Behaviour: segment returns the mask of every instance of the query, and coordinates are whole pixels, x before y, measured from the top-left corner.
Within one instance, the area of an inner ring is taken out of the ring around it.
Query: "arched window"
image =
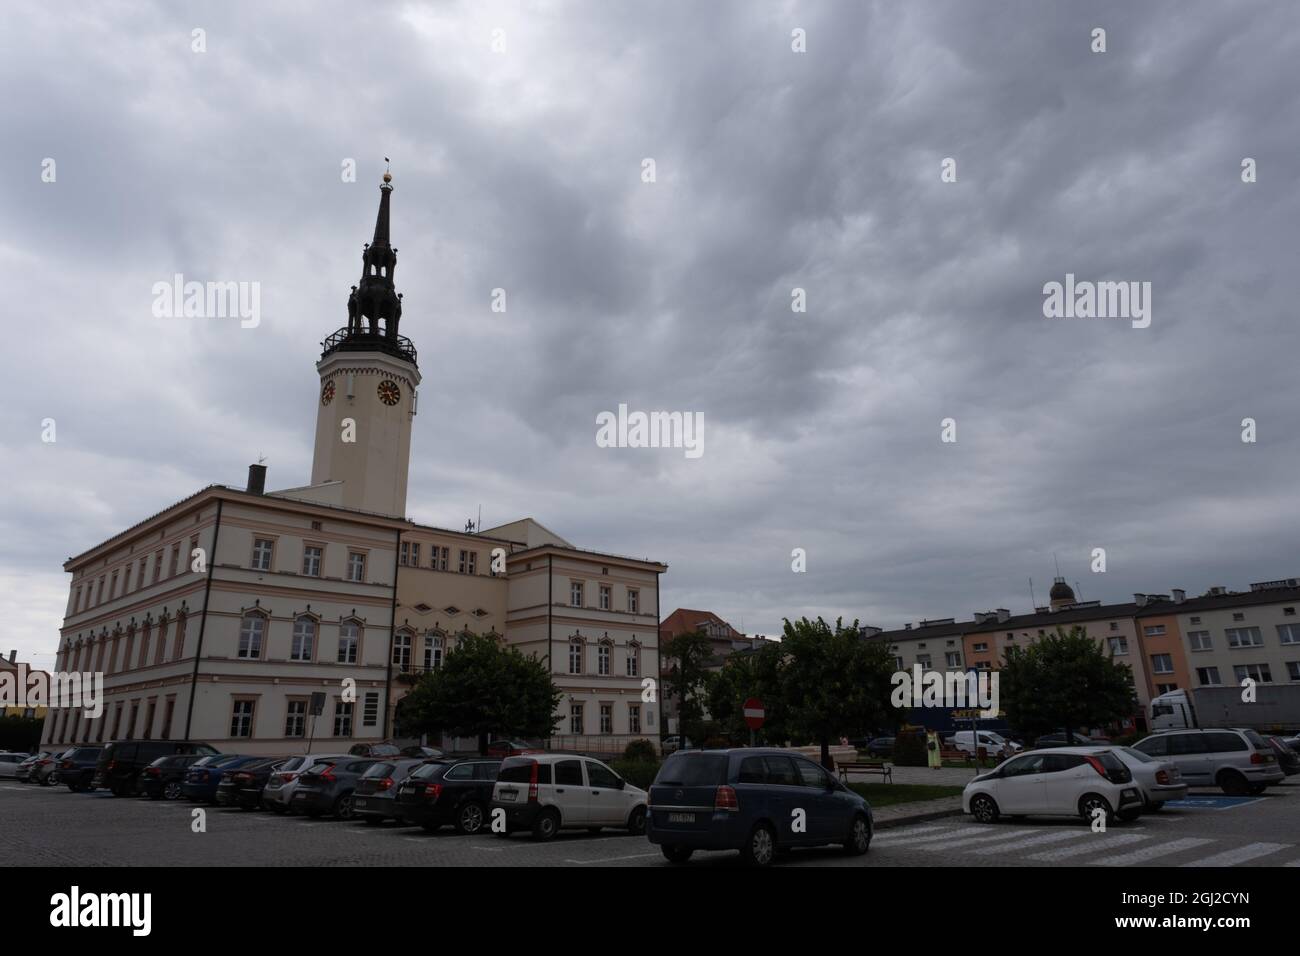
[[[397,666],[403,671],[409,671],[411,664],[411,659],[413,639],[413,633],[408,630],[399,630],[394,636],[392,663]]]
[[[296,661],[310,661],[314,659],[314,651],[317,628],[317,621],[309,615],[301,615],[295,618],[290,659]]]
[[[583,674],[583,652],[584,646],[581,637],[577,636],[570,639],[569,646],[569,674]]]
[[[361,627],[355,620],[348,620],[340,623],[337,663],[354,664],[358,662],[359,646],[362,632]]]
[[[445,647],[444,637],[441,632],[431,631],[425,635],[424,660],[424,667],[426,671],[437,669],[442,665]]]
[[[241,622],[239,642],[237,657],[243,659],[258,659],[262,657],[266,626],[266,619],[263,614],[256,612],[247,612]]]

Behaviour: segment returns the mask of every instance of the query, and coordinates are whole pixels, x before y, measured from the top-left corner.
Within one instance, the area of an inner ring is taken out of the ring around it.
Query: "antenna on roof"
[[[1060,576],[1059,561],[1055,552],[1053,554],[1056,571],[1056,575],[1059,579]]]
[[[1079,582],[1076,579],[1075,585],[1076,599],[1081,602],[1084,600]]]

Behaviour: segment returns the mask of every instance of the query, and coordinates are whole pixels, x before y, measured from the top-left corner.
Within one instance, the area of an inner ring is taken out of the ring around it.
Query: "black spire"
[[[380,189],[381,194],[373,241],[363,247],[363,271],[359,286],[353,286],[348,302],[348,318],[347,337],[374,339],[381,337],[380,320],[384,323],[383,338],[394,344],[399,339],[398,329],[402,308],[401,295],[396,292],[393,280],[397,250],[391,247],[389,241],[390,201],[393,188],[391,173],[385,171]]]

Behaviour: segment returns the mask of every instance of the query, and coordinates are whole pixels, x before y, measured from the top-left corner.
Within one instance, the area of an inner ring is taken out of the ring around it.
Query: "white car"
[[[262,795],[262,803],[264,807],[277,813],[286,813],[301,775],[316,763],[344,759],[349,755],[343,754],[312,754],[291,757],[270,776]]]
[[[1166,801],[1185,799],[1189,787],[1182,777],[1180,770],[1174,763],[1152,757],[1134,748],[1116,745],[1112,750],[1129,768],[1143,795],[1145,808],[1154,811],[1159,810]]]
[[[8,777],[13,778],[16,774],[18,765],[29,758],[31,754],[23,753],[16,753],[0,752],[0,777]]]
[[[955,749],[973,755],[977,753],[978,748],[983,748],[989,756],[1008,756],[1018,752],[1022,749],[1021,745],[1011,742],[996,732],[980,730],[978,734],[977,744],[972,731],[959,731],[952,735],[951,745]]]
[[[560,829],[584,828],[596,833],[603,827],[625,828],[635,836],[645,833],[647,792],[629,784],[600,760],[573,754],[533,754],[505,758],[502,764],[494,788],[489,823],[494,833],[503,836],[518,830],[529,830],[537,840],[551,840]],[[497,820],[504,820],[504,829],[499,827]]]
[[[1141,812],[1143,800],[1140,788],[1127,766],[1108,748],[1086,747],[1067,747],[1023,753],[1013,757],[991,772],[978,776],[965,787],[962,807],[980,823],[994,823],[1000,816],[1045,815],[1078,816],[1090,822],[1099,810],[1104,814],[1107,824],[1134,819]]]

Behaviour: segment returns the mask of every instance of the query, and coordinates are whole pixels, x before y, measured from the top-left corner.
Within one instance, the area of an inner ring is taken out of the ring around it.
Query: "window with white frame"
[[[1167,674],[1173,672],[1172,656],[1168,654],[1157,654],[1151,656],[1153,672],[1159,674]]]
[[[580,735],[584,733],[584,705],[579,702],[572,702],[570,706],[570,733]]]
[[[307,710],[307,700],[288,700],[286,707],[285,738],[298,738],[305,737],[305,730]]]
[[[1109,638],[1109,647],[1113,655],[1124,655],[1128,654],[1128,646],[1126,637],[1120,636]]]
[[[612,704],[602,702],[599,706],[600,732],[603,735],[613,734],[612,719]]]
[[[640,646],[634,642],[628,646],[626,660],[626,676],[633,677],[639,676],[639,666]]]
[[[972,648],[973,652],[986,652],[988,649],[988,644],[985,642],[978,643],[974,643]]]
[[[1300,644],[1300,624],[1286,624],[1277,626],[1279,641],[1282,645]]]
[[[1143,627],[1144,635],[1148,637],[1159,636],[1165,635],[1166,631],[1166,625],[1149,625]]]
[[[570,605],[576,607],[583,607],[583,582],[571,582],[570,591]]]
[[[469,569],[470,565],[470,552],[464,549],[460,549],[458,559],[458,572],[462,574],[470,573]]]
[[[597,658],[598,668],[597,673],[601,676],[609,676],[611,672],[611,665],[612,647],[608,642],[603,642],[598,645],[598,653]]]
[[[403,671],[409,671],[411,663],[413,634],[408,631],[398,631],[394,639],[392,663],[397,666]]]
[[[251,737],[252,733],[255,703],[252,699],[234,700],[230,729],[230,737],[235,738],[246,738]]]
[[[348,580],[352,582],[364,582],[365,574],[365,566],[366,554],[358,552],[349,552],[348,561]]]
[[[1262,634],[1259,627],[1245,627],[1241,628],[1232,628],[1224,629],[1229,648],[1257,647],[1264,645]]]
[[[569,643],[569,674],[582,674],[583,643],[580,638],[572,638]]]
[[[474,576],[477,572],[476,570],[477,556],[477,551],[470,551],[468,555],[468,569],[467,573]]]
[[[945,666],[948,668],[957,668],[961,666],[961,656],[960,652],[945,652]]]
[[[606,585],[600,585],[599,590],[599,606],[601,610],[611,610],[611,600],[612,590],[610,586]]]
[[[1191,651],[1209,651],[1213,649],[1213,643],[1211,634],[1208,630],[1188,631],[1188,640]]]
[[[292,638],[290,659],[294,661],[313,661],[317,626],[315,619],[307,615],[300,615],[295,619]]]
[[[244,659],[261,659],[265,631],[266,619],[262,614],[254,613],[248,613],[242,619],[237,656]]]
[[[341,623],[339,630],[339,642],[337,658],[337,663],[352,664],[357,663],[358,659],[361,630],[360,625],[355,621],[348,620]]]
[[[639,704],[629,704],[628,709],[628,729],[630,734],[637,734],[641,733],[641,708]]]
[[[918,654],[915,662],[925,670],[930,669],[932,661],[930,654]]]
[[[1221,684],[1219,669],[1212,666],[1210,667],[1202,667],[1196,669],[1197,678],[1201,686],[1211,686]]]
[[[431,550],[431,563],[435,570],[447,571],[449,564],[449,547],[442,547],[440,548],[435,546]]]
[[[431,632],[425,635],[424,660],[424,669],[431,670],[439,668],[442,664],[444,649],[443,636],[436,632]]]
[[[1271,672],[1268,663],[1234,665],[1234,674],[1238,683],[1250,678],[1258,682],[1272,682]]]
[[[639,590],[633,589],[628,589],[627,594],[627,610],[631,613],[639,613]]]
[[[335,707],[333,728],[335,737],[351,737],[353,732],[353,704],[339,700]]]
[[[302,573],[306,576],[320,577],[321,573],[322,547],[316,546],[305,546],[304,551]]]

